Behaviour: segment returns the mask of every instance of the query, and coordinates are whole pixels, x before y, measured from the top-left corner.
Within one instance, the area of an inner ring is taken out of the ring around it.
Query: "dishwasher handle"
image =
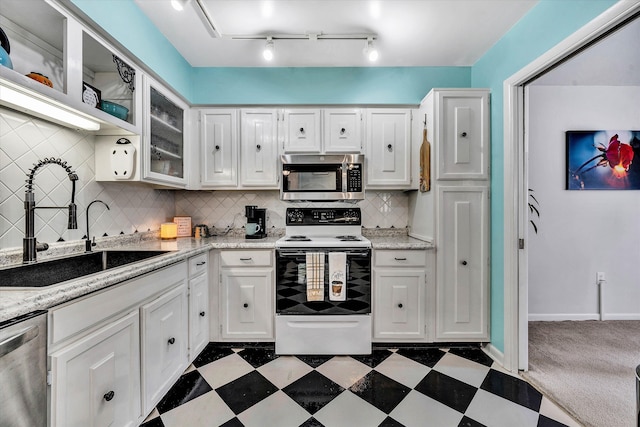
[[[10,353],[38,336],[39,330],[38,325],[33,325],[20,331],[16,334],[8,338],[0,343],[0,358]]]

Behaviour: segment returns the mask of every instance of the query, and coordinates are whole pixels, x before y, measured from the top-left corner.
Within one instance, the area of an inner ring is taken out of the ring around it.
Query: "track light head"
[[[274,43],[271,36],[268,36],[267,39],[264,50],[263,51],[263,56],[265,60],[269,61],[273,60],[274,54]]]
[[[368,37],[366,43],[366,45],[363,51],[364,55],[366,56],[369,61],[374,62],[378,59],[379,55],[378,51],[375,47],[373,43],[373,37]]]
[[[177,11],[183,11],[185,6],[188,1],[189,0],[171,0],[171,4],[173,8]]]

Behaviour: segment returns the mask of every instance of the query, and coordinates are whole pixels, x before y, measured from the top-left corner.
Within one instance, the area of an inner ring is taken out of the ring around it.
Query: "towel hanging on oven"
[[[329,281],[330,285],[329,294],[329,299],[332,301],[346,301],[346,252],[330,252],[328,257],[329,269]]]
[[[307,301],[324,301],[324,279],[325,257],[325,252],[307,252],[306,255],[307,296]]]

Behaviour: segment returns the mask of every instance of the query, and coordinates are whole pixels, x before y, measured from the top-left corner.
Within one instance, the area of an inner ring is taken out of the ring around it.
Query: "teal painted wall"
[[[486,87],[491,89],[491,171],[491,273],[491,341],[494,346],[504,352],[504,244],[504,220],[503,113],[503,82],[507,79],[596,17],[616,2],[615,0],[542,0],[524,17],[472,67],[472,87]]]
[[[418,104],[432,87],[469,87],[471,83],[471,67],[352,67],[336,68],[320,67],[318,68],[194,68],[194,88],[191,100],[193,104]]]
[[[189,100],[191,93],[191,79],[192,67],[144,14],[132,0],[69,0],[80,10],[117,40],[134,55],[174,88],[180,94]]]

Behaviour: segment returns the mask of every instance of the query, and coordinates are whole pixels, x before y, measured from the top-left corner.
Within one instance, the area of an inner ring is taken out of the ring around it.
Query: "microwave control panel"
[[[347,170],[347,192],[363,192],[362,181],[362,164],[350,164]]]

